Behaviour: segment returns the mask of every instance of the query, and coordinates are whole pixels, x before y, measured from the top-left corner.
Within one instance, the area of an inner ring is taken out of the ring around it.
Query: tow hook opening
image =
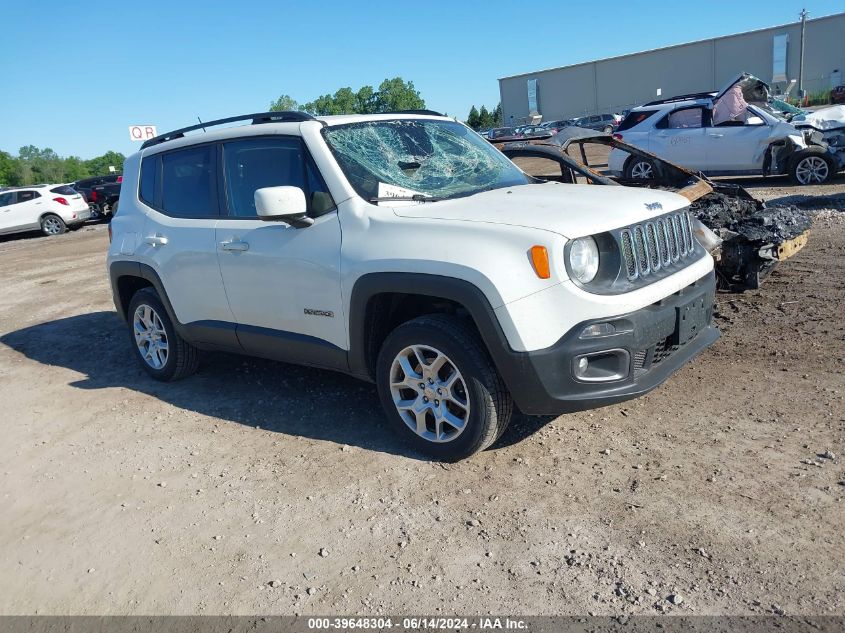
[[[610,382],[624,379],[628,376],[630,367],[630,355],[626,349],[612,349],[588,353],[576,356],[573,360],[572,367],[573,376],[578,380],[586,382]]]

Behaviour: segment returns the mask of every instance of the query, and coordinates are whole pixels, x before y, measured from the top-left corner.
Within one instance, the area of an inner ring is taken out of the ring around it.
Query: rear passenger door
[[[140,261],[153,267],[159,275],[177,318],[181,324],[192,324],[198,335],[213,337],[201,341],[237,348],[237,340],[232,323],[234,319],[226,299],[217,259],[215,229],[219,216],[217,175],[218,171],[218,145],[211,143],[146,156],[142,159],[139,194],[140,202],[148,207],[147,217],[137,250]]]
[[[341,241],[340,226],[335,206],[301,139],[276,135],[233,140],[222,144],[223,173],[221,199],[225,199],[225,212],[216,229],[216,244],[226,292],[238,325],[238,338],[245,350],[254,354],[331,367],[345,362],[346,334],[342,309],[339,266]],[[258,220],[254,200],[256,189],[274,186],[295,186],[304,190],[313,225],[298,229],[281,221]]]

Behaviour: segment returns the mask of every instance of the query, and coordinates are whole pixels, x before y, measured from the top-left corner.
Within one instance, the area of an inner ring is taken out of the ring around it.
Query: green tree
[[[503,116],[501,102],[497,104],[497,105],[492,114],[493,116],[493,127],[503,127]]]
[[[22,184],[22,175],[20,172],[20,165],[18,159],[12,156],[6,152],[0,151],[0,185],[9,186],[14,186]]]
[[[108,151],[104,155],[84,161],[84,165],[91,176],[109,175],[109,166],[114,166],[117,172],[122,172],[125,156],[121,153],[112,151]]]
[[[385,79],[379,86],[378,91],[375,96],[376,102],[376,112],[383,112],[405,110],[425,109],[426,105],[420,94],[416,89],[412,81],[406,82],[398,76],[392,79]]]
[[[296,100],[286,94],[284,94],[271,103],[269,111],[273,112],[290,111],[295,111],[300,110],[300,107]]]
[[[65,171],[64,180],[69,182],[79,180],[91,176],[83,160],[78,157],[73,156],[64,159],[64,169]]]
[[[371,86],[362,86],[356,94],[356,107],[355,112],[362,114],[370,114],[375,112],[376,105],[375,100],[375,89]]]
[[[487,109],[483,104],[479,112],[479,127],[482,129],[487,129],[495,127],[495,121],[491,113]]]
[[[397,77],[392,79],[385,79],[379,86],[377,92],[372,86],[366,85],[354,92],[351,87],[344,87],[339,89],[333,94],[321,95],[314,100],[305,104],[301,108],[309,113],[320,116],[344,114],[367,114],[410,109],[425,109],[425,103],[411,80],[407,82]]]
[[[466,121],[467,125],[473,129],[476,130],[480,129],[479,120],[479,113],[475,106],[473,105],[470,110],[469,114]]]

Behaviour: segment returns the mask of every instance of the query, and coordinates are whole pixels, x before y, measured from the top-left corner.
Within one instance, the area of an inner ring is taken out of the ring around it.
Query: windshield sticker
[[[417,195],[425,195],[418,191],[382,182],[378,182],[377,196],[380,198],[408,198]],[[401,206],[421,204],[418,202],[407,200],[399,200],[395,201],[383,201],[376,204],[393,206]]]

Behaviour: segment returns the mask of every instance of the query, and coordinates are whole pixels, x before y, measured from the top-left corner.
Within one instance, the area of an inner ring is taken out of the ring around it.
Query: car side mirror
[[[276,186],[257,189],[254,194],[255,206],[259,219],[267,221],[283,221],[297,228],[304,228],[313,224],[315,220],[307,216],[307,204],[304,191],[300,187],[286,186]]]

